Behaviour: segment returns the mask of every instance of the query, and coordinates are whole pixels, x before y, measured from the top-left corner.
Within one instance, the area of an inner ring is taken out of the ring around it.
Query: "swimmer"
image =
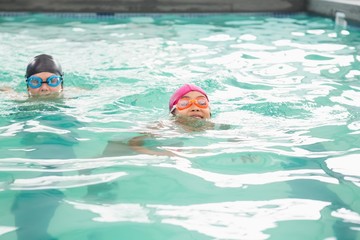
[[[199,87],[191,84],[185,84],[174,92],[169,101],[169,110],[175,121],[179,127],[188,132],[201,131],[214,128],[214,124],[212,122],[208,121],[211,117],[211,112],[209,99],[205,91]]]
[[[180,117],[202,119],[210,119],[211,116],[209,103],[209,99],[205,91],[199,87],[191,84],[185,84],[177,90],[174,93],[171,97],[169,103],[169,110],[172,115]]]
[[[213,124],[211,122],[205,121],[211,118],[211,113],[209,99],[205,91],[199,87],[191,84],[185,84],[174,92],[169,101],[169,109],[170,113],[175,117],[175,122],[181,125],[181,127],[187,131],[195,131],[208,129],[213,127]],[[135,151],[139,153],[156,155],[163,156],[177,156],[173,153],[168,151],[157,151],[145,148],[144,146],[144,139],[148,136],[138,136],[133,138],[129,142],[129,146]]]
[[[0,86],[0,92],[4,98],[20,100],[25,100],[39,98],[51,98],[55,97],[62,96],[63,88],[63,72],[60,63],[55,60],[52,56],[45,54],[40,54],[42,55],[35,56],[28,64],[26,68],[25,79],[27,94],[20,94],[11,87],[7,86]]]
[[[61,95],[63,88],[63,73],[61,65],[51,56],[46,54],[42,54],[34,57],[27,66],[25,78],[26,78],[27,90],[29,97],[57,96]]]
[[[191,84],[185,84],[174,92],[170,98],[168,106],[169,108],[169,112],[174,119],[176,126],[174,127],[179,127],[187,132],[202,131],[208,129],[213,129],[214,125],[212,122],[208,121],[211,117],[210,101],[205,91],[199,87]],[[153,139],[157,137],[156,131],[162,128],[161,123],[154,127],[149,127],[149,132],[143,134],[143,135],[134,137],[127,142],[127,144],[116,141],[109,141],[109,142],[103,154],[105,156],[113,156],[119,154],[123,154],[127,151],[121,152],[120,148],[124,150],[125,145],[128,145],[132,151],[138,153],[162,156],[175,156],[175,154],[171,152],[162,150],[146,148],[144,145],[144,140],[148,138]]]

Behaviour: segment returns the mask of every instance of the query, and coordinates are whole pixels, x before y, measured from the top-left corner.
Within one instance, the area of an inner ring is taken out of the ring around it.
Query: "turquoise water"
[[[10,87],[16,91],[1,91],[0,150],[0,239],[57,239],[61,240],[130,239],[148,240],[189,239],[308,239],[360,239],[360,34],[359,28],[335,26],[331,19],[300,14],[287,16],[198,15],[121,15],[114,17],[31,15],[0,16],[0,88]],[[42,53],[51,54],[62,63],[65,74],[65,94],[63,99],[27,101],[24,80],[25,68],[31,57]],[[168,114],[167,105],[171,93],[184,83],[195,83],[207,91],[211,102],[213,126],[194,131],[191,127],[177,124]],[[156,156],[136,153],[127,145],[130,139],[144,133],[153,134],[144,143],[148,149],[174,152],[178,157]]]

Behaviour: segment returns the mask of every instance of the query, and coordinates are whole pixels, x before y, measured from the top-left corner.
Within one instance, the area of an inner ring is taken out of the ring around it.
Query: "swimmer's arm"
[[[15,92],[11,87],[7,87],[4,86],[0,87],[0,92],[4,92],[15,93]]]
[[[23,100],[27,99],[27,95],[24,95],[26,94],[16,92],[13,88],[5,86],[1,86],[0,89],[1,98],[3,98],[13,100]]]
[[[149,136],[144,135],[142,136],[138,136],[131,139],[130,139],[128,144],[133,151],[143,154],[155,155],[160,156],[177,156],[173,153],[168,151],[156,151],[149,149],[148,150],[145,146],[144,148],[144,139],[145,139]]]
[[[122,140],[112,140],[110,141],[109,141],[105,149],[102,154],[102,157],[108,157],[126,155],[133,155],[132,151],[129,148],[127,141],[125,142]]]

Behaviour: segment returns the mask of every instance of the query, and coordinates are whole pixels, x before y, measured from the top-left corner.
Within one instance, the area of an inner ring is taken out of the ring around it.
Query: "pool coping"
[[[305,12],[325,16],[335,19],[336,15],[340,13],[350,23],[360,25],[360,0],[220,0],[205,0],[174,0],[79,0],[75,1],[71,0],[51,0],[51,4],[46,0],[2,0],[0,3],[0,12],[9,14],[24,13],[37,13],[42,12],[63,14],[70,13],[74,14],[79,13],[94,13],[102,16],[127,13],[140,14],[151,13],[155,14],[170,13],[199,13],[262,13],[267,14],[276,13],[280,14]]]

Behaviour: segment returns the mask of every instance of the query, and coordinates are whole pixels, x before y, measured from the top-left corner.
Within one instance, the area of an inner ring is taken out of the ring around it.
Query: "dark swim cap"
[[[35,74],[42,72],[48,72],[57,74],[61,76],[63,75],[62,68],[60,64],[51,56],[46,54],[40,54],[42,55],[35,56],[33,60],[27,65],[26,73],[25,77],[27,78]]]

